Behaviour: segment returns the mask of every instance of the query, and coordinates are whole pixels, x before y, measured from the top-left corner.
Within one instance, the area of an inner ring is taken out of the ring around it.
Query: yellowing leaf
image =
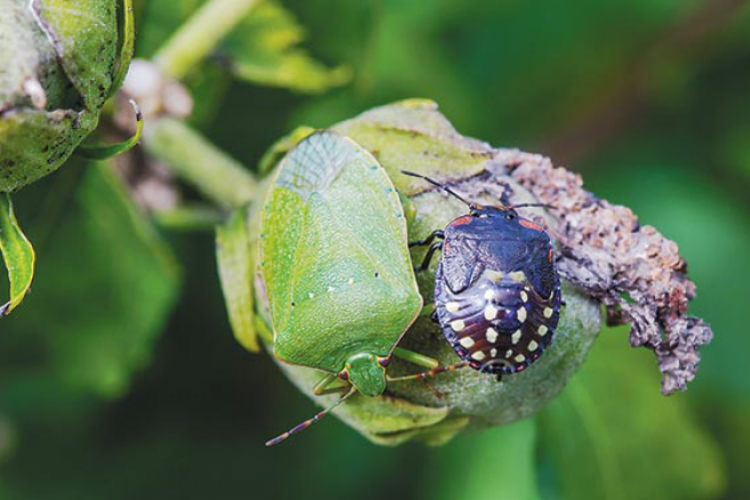
[[[8,272],[10,284],[10,302],[0,306],[0,316],[8,315],[20,304],[30,288],[34,272],[35,255],[32,245],[20,229],[14,214],[10,194],[0,194],[0,249]]]

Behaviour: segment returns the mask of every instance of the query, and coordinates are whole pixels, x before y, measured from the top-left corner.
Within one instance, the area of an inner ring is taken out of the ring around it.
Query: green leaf
[[[100,108],[109,95],[116,64],[118,31],[117,27],[116,2],[112,0],[32,0],[31,7],[41,30],[45,33],[53,47],[69,79],[82,96],[87,109],[95,110]]]
[[[217,226],[216,239],[216,251],[219,274],[230,320],[235,337],[239,343],[252,352],[259,352],[259,345],[255,328],[254,302],[252,292],[252,269],[254,269],[246,230],[245,209],[236,210],[225,224]]]
[[[312,58],[305,50],[297,46],[304,38],[303,30],[291,13],[274,0],[267,0],[251,10],[249,14],[225,40],[222,47],[231,58],[233,72],[240,78],[256,84],[283,87],[306,93],[318,93],[347,83],[352,76],[349,68],[342,66],[330,68]]]
[[[126,140],[118,143],[106,146],[82,145],[77,149],[76,154],[86,159],[101,160],[112,158],[128,151],[138,144],[142,135],[144,124],[143,116],[135,101],[131,100],[129,102],[135,111],[136,123],[136,130],[133,136]]]
[[[178,292],[179,274],[171,253],[142,212],[134,206],[124,185],[107,164],[91,163],[77,187],[74,196],[59,213],[45,214],[45,222],[53,228],[45,243],[39,246],[39,275],[44,277],[34,296],[34,313],[12,317],[15,336],[35,339],[35,351],[44,353],[44,358],[35,369],[67,388],[98,393],[104,396],[117,396],[127,389],[131,377],[149,362],[156,339],[163,328]]]
[[[427,485],[428,491],[426,498],[437,500],[452,500],[458,498],[477,500],[511,499],[518,500],[537,500],[541,498],[537,485],[536,456],[537,434],[534,420],[526,420],[509,426],[487,430],[453,442],[437,452],[433,461],[430,478]]]
[[[127,75],[130,63],[133,58],[135,50],[135,22],[134,15],[133,0],[123,0],[122,5],[123,15],[122,32],[123,38],[121,45],[119,57],[108,96],[111,98],[120,87],[124,81]]]
[[[206,0],[151,0],[147,2],[139,2],[138,7],[140,15],[138,19],[138,42],[136,48],[137,57],[150,59],[180,26],[185,23],[194,12],[203,4]]]
[[[10,283],[10,302],[0,306],[0,317],[10,314],[22,301],[30,288],[34,274],[35,254],[33,247],[21,230],[15,217],[10,194],[0,194],[0,247],[8,274]]]
[[[572,378],[563,395],[549,405],[541,415],[542,456],[553,462],[561,499],[629,499],[633,498],[688,499],[713,498],[722,491],[725,479],[721,459],[715,442],[694,421],[685,402],[678,397],[665,398],[652,389],[658,385],[658,373],[647,354],[628,349],[623,341],[627,334],[626,328],[603,332],[581,371]]]

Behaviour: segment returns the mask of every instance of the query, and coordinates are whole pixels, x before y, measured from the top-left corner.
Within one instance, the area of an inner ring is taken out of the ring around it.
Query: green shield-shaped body
[[[282,162],[264,208],[262,227],[261,266],[270,306],[274,333],[274,353],[281,361],[337,373],[356,355],[389,356],[403,334],[419,313],[422,306],[408,250],[405,216],[397,192],[385,171],[370,153],[350,139],[335,133],[325,131],[313,134],[301,142]]]

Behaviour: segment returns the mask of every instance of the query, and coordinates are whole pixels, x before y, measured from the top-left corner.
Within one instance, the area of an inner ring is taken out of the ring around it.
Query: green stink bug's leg
[[[268,447],[276,445],[284,441],[293,435],[306,429],[324,417],[334,409],[345,401],[355,393],[356,389],[352,387],[347,394],[343,396],[334,404],[318,413],[313,417],[299,424],[288,431],[266,442],[265,445]]]
[[[329,387],[324,389],[318,394],[315,394],[320,396],[336,394],[341,394],[345,393],[351,389],[351,385],[344,385],[340,386]]]
[[[314,387],[312,392],[316,395],[321,395],[325,393],[327,389],[338,377],[337,375],[332,373],[327,373]]]
[[[431,369],[435,369],[439,367],[439,362],[433,358],[420,354],[410,350],[399,347],[396,347],[393,352],[393,355],[403,360]]]
[[[424,246],[430,244],[435,238],[444,239],[444,232],[438,229],[434,231],[423,240],[419,240],[409,243],[409,248],[420,246]]]
[[[411,375],[391,378],[387,378],[389,383],[406,381],[413,380],[421,380],[446,372],[458,370],[469,366],[469,362],[462,362],[451,365],[440,367],[424,372]]]
[[[417,272],[424,271],[428,268],[431,260],[434,254],[437,250],[441,250],[442,252],[443,242],[434,242],[430,247],[420,267],[416,269]]]

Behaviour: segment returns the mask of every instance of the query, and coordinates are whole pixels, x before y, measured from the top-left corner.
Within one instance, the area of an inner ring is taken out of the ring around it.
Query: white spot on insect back
[[[489,321],[493,320],[497,317],[498,311],[494,306],[490,305],[489,305],[485,308],[484,313],[484,317]]]
[[[486,336],[487,340],[491,343],[495,343],[498,337],[498,332],[492,328],[488,328],[486,332]]]
[[[455,331],[458,332],[462,331],[465,327],[465,324],[463,320],[455,320],[450,323],[451,328]]]
[[[511,357],[513,352],[512,349],[508,349],[505,354],[505,358],[509,358]]]
[[[522,333],[520,329],[514,332],[511,337],[512,344],[516,344],[519,342],[522,335]]]
[[[457,312],[459,309],[459,304],[456,302],[447,302],[445,306],[447,311],[453,313]]]
[[[522,354],[518,354],[514,359],[516,362],[521,363],[525,361],[526,359],[524,355]]]
[[[486,356],[484,352],[482,351],[477,351],[473,353],[472,352],[471,358],[477,361],[482,361]]]
[[[496,294],[495,290],[491,289],[487,289],[485,293],[484,294],[484,298],[488,300],[492,300],[494,298]]]
[[[539,335],[543,336],[547,334],[548,332],[548,327],[544,325],[540,325],[542,326],[539,326],[538,331]]]
[[[519,292],[521,293],[519,294],[523,302],[528,302],[528,294],[524,291],[523,290]]]
[[[493,357],[493,358],[497,356],[497,350],[496,348],[492,348],[490,352],[491,357]]]
[[[526,308],[522,307],[517,310],[517,317],[519,322],[523,323],[527,318],[527,313]]]
[[[472,347],[475,343],[472,337],[465,337],[459,340],[460,345],[468,349]]]
[[[543,313],[545,318],[551,318],[551,317],[553,314],[553,309],[548,307],[544,309]]]
[[[531,340],[528,345],[528,350],[531,351],[535,351],[539,346],[539,345],[536,341],[532,340]]]

